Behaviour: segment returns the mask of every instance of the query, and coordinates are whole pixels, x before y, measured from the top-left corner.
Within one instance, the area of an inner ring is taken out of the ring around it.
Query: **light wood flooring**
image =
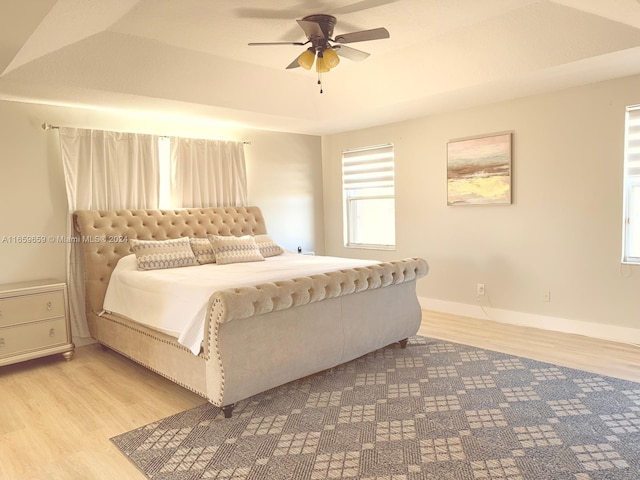
[[[78,348],[72,361],[66,362],[59,355],[0,368],[0,479],[23,480],[39,479],[58,480],[95,479],[142,480],[146,478],[108,441],[111,437],[203,403],[203,399],[117,354],[94,344]],[[595,340],[575,335],[566,335],[425,311],[420,331],[422,335],[475,346],[635,381],[640,381],[640,347]]]

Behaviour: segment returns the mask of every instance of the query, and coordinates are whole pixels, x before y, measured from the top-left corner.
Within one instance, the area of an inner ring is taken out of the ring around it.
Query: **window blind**
[[[343,171],[343,186],[345,190],[353,190],[367,188],[377,188],[394,187],[394,164],[393,145],[382,145],[378,146],[344,151],[342,155]]]
[[[640,105],[627,107],[627,128],[625,140],[625,176],[631,176],[640,175]]]
[[[626,114],[624,157],[624,183],[623,206],[623,234],[622,263],[640,264],[640,105],[626,107]]]

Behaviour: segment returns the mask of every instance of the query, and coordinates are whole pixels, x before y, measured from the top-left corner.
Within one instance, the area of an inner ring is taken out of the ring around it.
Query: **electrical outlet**
[[[546,289],[544,290],[543,291],[543,302],[550,302],[551,300],[550,290]]]
[[[485,285],[482,283],[478,283],[477,286],[477,296],[484,296],[485,292]]]

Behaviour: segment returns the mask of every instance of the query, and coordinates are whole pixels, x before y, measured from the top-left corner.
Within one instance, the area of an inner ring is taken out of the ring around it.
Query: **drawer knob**
[[[5,340],[4,338],[0,338],[0,347],[6,346],[5,345]]]
[[[53,305],[51,301],[50,301],[48,302],[47,302],[46,306],[47,310],[52,310]]]
[[[55,337],[55,329],[53,328],[51,328],[49,332],[49,336],[51,337]]]

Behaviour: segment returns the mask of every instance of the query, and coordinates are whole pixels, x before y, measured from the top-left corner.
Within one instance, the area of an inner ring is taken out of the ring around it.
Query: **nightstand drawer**
[[[64,317],[16,326],[0,328],[0,358],[27,352],[34,350],[40,350],[64,344],[68,342],[67,326],[65,317]]]
[[[0,299],[0,326],[6,326],[23,324],[33,321],[65,316],[65,299],[63,290],[56,290],[58,291],[45,292],[28,295],[11,297]]]

